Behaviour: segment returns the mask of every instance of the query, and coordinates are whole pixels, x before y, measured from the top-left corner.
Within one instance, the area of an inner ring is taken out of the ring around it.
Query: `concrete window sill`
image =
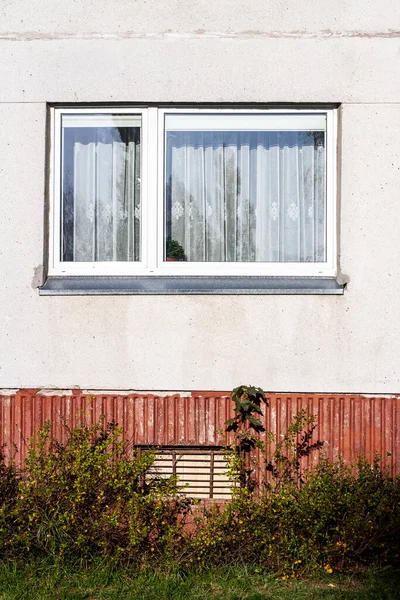
[[[67,277],[55,276],[47,279],[43,286],[38,289],[41,296],[101,295],[248,295],[341,295],[344,291],[344,285],[340,285],[334,277],[281,277],[237,276],[233,277],[221,276],[119,276],[71,276]]]

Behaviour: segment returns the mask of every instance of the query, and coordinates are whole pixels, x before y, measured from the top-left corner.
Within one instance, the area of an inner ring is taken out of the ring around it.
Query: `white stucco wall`
[[[53,0],[44,4],[39,0],[2,0],[0,11],[0,388],[23,387],[160,390],[226,390],[242,383],[253,383],[271,391],[400,393],[400,122],[400,3],[396,0],[330,0],[320,1],[258,0],[246,4],[231,0],[128,2]],[[38,297],[36,272],[43,265],[46,102],[341,102],[340,167],[340,267],[350,280],[343,296],[188,296]]]

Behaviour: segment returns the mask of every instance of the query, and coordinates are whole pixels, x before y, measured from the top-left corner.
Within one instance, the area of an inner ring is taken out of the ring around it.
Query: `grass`
[[[46,561],[35,561],[24,565],[13,563],[0,563],[0,600],[118,600],[229,600],[321,600],[325,599],[340,600],[394,600],[400,597],[400,572],[389,569],[384,569],[366,572],[362,576],[324,575],[317,579],[303,581],[295,580],[283,581],[275,576],[249,568],[234,568],[212,569],[202,572],[186,574],[180,571],[166,574],[149,570],[138,572],[127,569],[112,570],[108,564],[100,563],[89,567],[82,564],[76,565]]]

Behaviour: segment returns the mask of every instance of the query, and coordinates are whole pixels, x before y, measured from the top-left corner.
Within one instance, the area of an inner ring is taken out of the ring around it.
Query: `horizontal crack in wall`
[[[0,41],[48,41],[71,40],[118,40],[141,39],[157,40],[164,39],[275,39],[281,38],[304,39],[313,39],[364,38],[372,39],[377,38],[400,38],[400,30],[372,31],[337,31],[325,30],[314,32],[300,31],[263,31],[255,30],[231,32],[225,32],[198,30],[190,32],[176,32],[168,30],[163,32],[136,32],[132,31],[120,32],[83,32],[79,33],[69,32],[57,32],[53,33],[41,32],[0,32]]]

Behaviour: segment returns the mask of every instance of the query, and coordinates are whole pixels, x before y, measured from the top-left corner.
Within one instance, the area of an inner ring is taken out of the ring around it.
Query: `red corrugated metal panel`
[[[191,395],[165,395],[132,393],[124,394],[83,393],[79,390],[74,390],[70,393],[42,393],[37,390],[20,390],[15,393],[0,396],[0,445],[6,444],[8,453],[14,444],[18,450],[18,461],[24,460],[28,439],[49,419],[54,431],[61,440],[64,436],[62,424],[64,420],[70,427],[84,420],[88,424],[96,423],[103,414],[106,422],[114,420],[124,429],[126,438],[139,445],[152,444],[156,445],[209,446],[220,445],[222,441],[218,431],[232,414],[232,403],[228,393],[214,392],[195,392]],[[346,461],[353,461],[361,454],[372,460],[376,452],[384,458],[393,473],[400,472],[400,396],[390,397],[367,397],[358,395],[296,394],[268,394],[269,408],[265,410],[265,428],[279,437],[285,432],[293,416],[303,408],[316,416],[318,425],[313,438],[325,441],[324,450],[330,458],[337,458],[340,454]]]

